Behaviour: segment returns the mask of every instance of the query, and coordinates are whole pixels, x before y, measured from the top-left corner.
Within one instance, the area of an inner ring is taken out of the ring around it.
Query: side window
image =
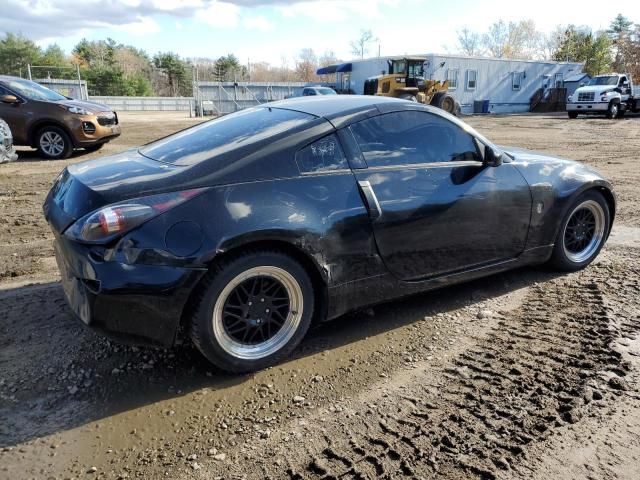
[[[448,89],[453,90],[457,89],[458,85],[458,69],[448,69],[447,71]]]
[[[8,95],[11,93],[8,90],[1,85],[0,86],[0,96]]]
[[[455,124],[437,115],[419,111],[404,111],[391,113],[367,119],[352,125],[351,129],[369,167],[394,166],[453,161],[482,161],[474,137]]]
[[[347,160],[343,152],[335,133],[318,140],[297,152],[296,156],[296,160],[299,170],[303,173],[315,173],[349,168]]]
[[[477,71],[475,70],[467,70],[467,84],[466,89],[469,90],[476,90],[477,80]]]
[[[521,90],[522,77],[522,73],[520,72],[513,72],[512,75],[512,89],[513,91],[517,91]]]

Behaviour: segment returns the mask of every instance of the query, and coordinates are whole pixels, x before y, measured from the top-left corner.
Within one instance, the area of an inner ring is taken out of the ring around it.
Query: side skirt
[[[545,263],[551,256],[554,245],[549,245],[526,250],[517,258],[451,274],[447,274],[426,280],[409,282],[399,280],[390,273],[369,277],[339,285],[329,288],[329,304],[327,320],[333,319],[351,311],[364,307],[411,295],[441,288],[517,268],[523,266]]]

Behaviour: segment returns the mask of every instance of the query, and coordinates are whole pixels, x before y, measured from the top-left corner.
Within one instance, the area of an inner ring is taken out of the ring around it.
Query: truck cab
[[[622,118],[626,112],[640,112],[640,94],[634,86],[631,74],[610,74],[595,76],[586,84],[581,86],[571,95],[567,99],[567,110],[569,118],[576,118],[580,114],[604,114],[609,118]]]

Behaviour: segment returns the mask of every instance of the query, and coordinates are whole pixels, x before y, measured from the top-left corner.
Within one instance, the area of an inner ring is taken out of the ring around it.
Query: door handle
[[[369,181],[358,181],[358,184],[363,195],[371,220],[376,220],[382,215],[382,211],[379,202],[371,185]]]

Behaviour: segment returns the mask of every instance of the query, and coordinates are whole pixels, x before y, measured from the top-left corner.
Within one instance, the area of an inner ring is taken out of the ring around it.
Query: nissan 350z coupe
[[[74,313],[86,324],[127,342],[172,346],[180,332],[188,332],[197,348],[213,363],[226,371],[243,372],[264,368],[285,358],[301,341],[312,322],[333,319],[349,311],[371,304],[464,281],[524,265],[546,263],[566,272],[583,268],[597,256],[611,229],[617,202],[611,185],[595,171],[582,164],[512,148],[500,148],[456,118],[428,106],[390,98],[352,96],[302,97],[249,109],[195,126],[131,151],[66,167],[56,180],[46,200],[43,211],[54,232],[56,255],[67,300]]]

